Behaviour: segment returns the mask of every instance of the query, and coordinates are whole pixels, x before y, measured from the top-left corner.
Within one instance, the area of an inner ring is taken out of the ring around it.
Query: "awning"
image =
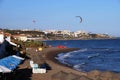
[[[7,73],[5,72],[10,72],[17,68],[17,66],[22,62],[20,61],[24,60],[24,58],[14,55],[13,56],[9,56],[4,58],[0,60],[0,72]]]

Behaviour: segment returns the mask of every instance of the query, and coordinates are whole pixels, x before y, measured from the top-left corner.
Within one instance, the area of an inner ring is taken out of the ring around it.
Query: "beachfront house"
[[[55,34],[56,37],[66,37],[70,36],[70,31],[66,30],[58,30],[60,31],[56,31],[52,34]]]
[[[87,35],[88,37],[88,33],[85,31],[80,30],[75,32],[74,33],[74,37],[80,37],[84,35]]]
[[[14,39],[16,39],[22,41],[27,41],[27,36],[23,34],[18,34],[20,35],[12,35]]]

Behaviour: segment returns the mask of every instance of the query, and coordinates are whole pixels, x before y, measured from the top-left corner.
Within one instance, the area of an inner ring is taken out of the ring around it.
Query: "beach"
[[[74,70],[73,69],[62,64],[58,62],[55,58],[56,55],[57,57],[57,54],[64,52],[74,51],[75,50],[79,50],[76,48],[68,48],[70,49],[65,48],[61,49],[55,48],[47,48],[42,51],[38,53],[42,54],[40,55],[44,55],[44,59],[45,59],[47,64],[49,64],[49,65],[52,69],[47,71],[47,73],[43,74],[32,74],[32,79],[36,80],[40,79],[38,80],[52,80],[52,75],[53,75],[61,71],[63,71],[67,73],[71,73],[71,72],[78,75],[86,75],[86,73],[81,72]]]
[[[64,77],[68,76],[67,79],[69,76],[69,79],[71,75],[74,76],[78,76],[80,78],[82,78],[77,80],[120,80],[118,79],[120,79],[119,74],[113,73],[108,71],[104,72],[100,73],[102,72],[96,70],[94,71],[88,72],[90,73],[78,71],[73,69],[72,68],[67,66],[68,65],[64,65],[58,62],[55,58],[59,53],[63,53],[72,51],[79,50],[78,48],[64,48],[60,49],[53,47],[50,48],[45,48],[41,51],[36,51],[36,49],[34,48],[29,48],[27,51],[27,57],[24,58],[26,58],[24,62],[20,65],[19,66],[19,67],[15,72],[12,77],[13,79],[18,80],[65,80],[65,78]],[[51,70],[47,70],[47,73],[42,73],[44,74],[38,73],[32,73],[32,70],[29,63],[30,60],[33,60],[34,59],[36,63],[40,64],[45,62],[46,63],[51,67]],[[35,59],[32,57],[37,56]],[[55,76],[59,75],[59,78]],[[73,80],[72,78],[70,79],[68,80]],[[61,79],[61,77],[64,78],[64,79]],[[63,76],[65,75],[66,73],[66,76]],[[78,79],[76,78],[75,80],[76,80]],[[62,75],[63,73],[64,75]]]

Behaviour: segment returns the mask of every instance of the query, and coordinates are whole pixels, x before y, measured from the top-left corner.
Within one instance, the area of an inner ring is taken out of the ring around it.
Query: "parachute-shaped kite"
[[[36,23],[36,21],[34,20],[31,22]]]
[[[80,19],[80,23],[82,23],[82,17],[80,16],[75,16],[78,17]]]

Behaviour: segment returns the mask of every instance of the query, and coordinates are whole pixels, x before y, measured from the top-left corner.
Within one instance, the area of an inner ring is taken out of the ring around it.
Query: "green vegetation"
[[[32,41],[34,40],[30,41],[22,42],[24,41],[13,40],[15,41],[12,41],[22,46],[23,47],[44,47],[45,46],[43,42],[39,41]]]
[[[15,40],[13,40],[11,41],[19,45],[19,48],[14,48],[14,50],[24,51],[22,52],[25,53],[26,53],[26,48],[32,48],[45,47],[45,44],[43,42],[39,41],[26,41],[26,42]]]
[[[28,31],[18,30],[14,30],[4,29],[4,32],[7,32],[11,34],[12,35],[23,34],[30,35],[32,37],[40,37],[41,35],[45,35],[45,33],[41,31],[30,30]]]

